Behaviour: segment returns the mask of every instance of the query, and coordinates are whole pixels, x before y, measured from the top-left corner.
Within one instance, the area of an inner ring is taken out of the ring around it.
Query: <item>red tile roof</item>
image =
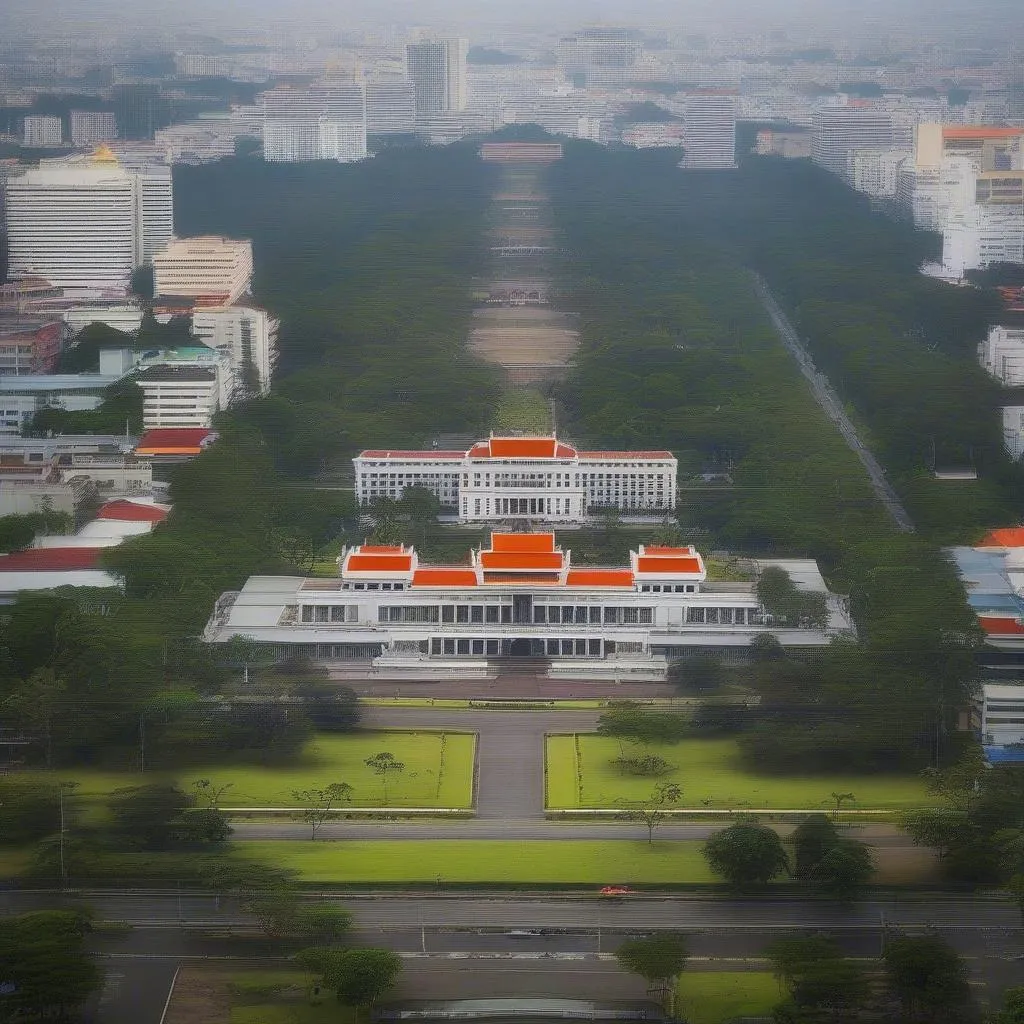
[[[942,130],[942,139],[963,139],[1010,138],[1024,135],[1024,128],[985,126],[944,126]]]
[[[400,545],[374,545],[364,544],[359,546],[358,550],[359,554],[365,555],[374,554],[401,555],[407,553],[404,547]]]
[[[382,555],[368,554],[362,554],[355,552],[350,554],[344,566],[344,572],[380,572],[399,573],[412,571],[412,557],[411,553]]]
[[[491,533],[491,550],[497,552],[555,552],[555,533],[519,534]]]
[[[637,572],[648,574],[698,574],[701,570],[701,561],[698,556],[678,557],[658,557],[642,556],[637,559]]]
[[[21,571],[68,571],[96,569],[100,568],[99,558],[102,548],[74,547],[65,548],[37,548],[0,555],[0,572]]]
[[[103,505],[98,512],[97,518],[102,519],[135,522],[145,522],[158,523],[163,521],[168,515],[167,511],[154,505],[138,503],[127,500],[114,500]]]
[[[141,439],[135,451],[139,455],[176,455],[181,454],[198,455],[206,445],[216,439],[216,432],[206,428],[156,428],[146,432]]]
[[[570,446],[559,442],[553,437],[492,437],[488,441],[480,442],[470,450],[470,456],[480,458],[567,459],[575,458],[579,452]]]
[[[556,552],[543,552],[535,551],[517,552],[485,551],[480,553],[480,561],[483,568],[488,570],[535,571],[540,570],[559,571],[563,564],[563,554]]]
[[[483,581],[485,585],[518,584],[556,586],[560,584],[558,576],[535,575],[516,573],[487,573]]]
[[[987,635],[1024,635],[1024,626],[1013,617],[987,616],[978,616],[979,623]]]
[[[992,530],[978,543],[978,547],[1004,547],[1009,548],[1024,547],[1024,526]]]
[[[412,582],[412,587],[457,587],[476,586],[477,580],[475,569],[466,568],[429,567],[429,568],[417,569],[413,575]]]

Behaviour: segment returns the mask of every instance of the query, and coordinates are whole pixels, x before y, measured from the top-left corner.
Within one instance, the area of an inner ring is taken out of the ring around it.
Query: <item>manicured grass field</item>
[[[769,972],[699,972],[686,970],[678,981],[676,1002],[676,1015],[690,1024],[720,1024],[735,1017],[752,1016],[768,1016],[773,1006],[782,1001],[783,996],[774,977]]]
[[[438,840],[318,841],[257,841],[236,843],[236,855],[298,872],[301,881],[332,883],[386,882],[425,883],[502,883],[622,884],[680,884],[715,881],[702,856],[702,842],[657,842],[650,846],[644,841],[559,841]]]
[[[547,803],[550,808],[602,807],[612,808],[647,799],[658,781],[671,781],[681,786],[684,795],[680,807],[732,810],[748,808],[799,809],[817,810],[833,808],[832,792],[853,793],[856,801],[843,803],[844,808],[902,809],[932,804],[934,800],[919,777],[911,774],[893,775],[783,776],[753,774],[742,767],[735,739],[692,739],[673,745],[651,745],[638,751],[660,756],[678,768],[662,780],[621,775],[611,761],[621,755],[618,740],[590,735],[550,736],[547,741]],[[624,744],[627,757],[638,750],[635,746]],[[578,787],[582,776],[582,798]]]
[[[237,972],[230,975],[229,988],[233,1003],[230,1013],[230,1024],[351,1024],[358,1018],[354,1010],[340,1005],[331,991],[325,991],[315,1002],[309,997],[313,976],[303,971],[264,971]]]
[[[317,734],[308,744],[297,764],[285,766],[221,765],[176,772],[121,773],[73,769],[54,773],[52,778],[80,783],[75,793],[89,803],[117,788],[162,780],[174,780],[188,792],[194,780],[206,778],[216,787],[231,783],[220,799],[221,807],[296,807],[293,790],[321,788],[333,782],[345,782],[353,787],[352,806],[382,807],[384,795],[382,778],[365,765],[364,760],[386,750],[406,766],[401,773],[392,773],[388,779],[388,805],[396,807],[439,807],[462,808],[471,807],[475,734],[426,732],[359,732],[351,734]],[[20,777],[37,781],[50,773],[34,772]]]

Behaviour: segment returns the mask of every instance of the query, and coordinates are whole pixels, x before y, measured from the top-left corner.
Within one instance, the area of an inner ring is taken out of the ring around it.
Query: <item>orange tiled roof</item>
[[[527,534],[517,534],[491,533],[491,550],[497,552],[555,552],[555,533]]]
[[[1009,548],[1024,547],[1024,527],[1015,527],[992,530],[978,543],[978,547],[1004,547]]]
[[[412,586],[433,587],[437,586],[444,587],[476,586],[477,582],[476,572],[470,568],[427,567],[416,570],[413,575]]]
[[[966,139],[1001,138],[1011,138],[1017,136],[1024,136],[1024,128],[985,126],[947,126],[942,129],[942,139]]]
[[[631,588],[634,584],[634,579],[632,571],[627,569],[572,569],[567,573],[566,586],[608,587],[622,587]]]
[[[694,553],[691,547],[673,547],[654,545],[645,545],[643,551],[645,555],[650,555],[674,557],[692,556]]]
[[[483,551],[480,555],[480,563],[485,570],[535,571],[540,570],[559,571],[563,564],[563,554],[556,552],[527,551],[522,552]]]
[[[399,555],[407,553],[401,545],[372,545],[364,544],[359,546],[358,553],[363,555],[374,554],[380,554]]]
[[[697,556],[677,557],[642,556],[637,559],[637,572],[651,574],[680,574],[699,573],[701,569],[701,561]]]
[[[348,572],[409,572],[412,568],[412,553],[389,555],[384,555],[353,553],[348,558],[343,569]]]
[[[558,576],[550,576],[513,573],[487,573],[483,581],[485,585],[506,584],[522,584],[556,586],[561,585]]]
[[[1014,618],[1010,617],[988,616],[978,616],[979,623],[987,635],[1024,635],[1024,626]]]

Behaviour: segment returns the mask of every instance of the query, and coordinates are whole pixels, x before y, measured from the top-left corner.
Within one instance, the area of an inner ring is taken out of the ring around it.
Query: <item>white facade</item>
[[[982,743],[987,746],[1010,746],[1024,744],[1024,685],[984,684],[979,698],[976,702],[976,722]]]
[[[277,88],[262,94],[264,117],[262,134],[265,160],[269,162],[301,162],[317,160],[334,160],[346,162],[364,159],[367,155],[366,142],[367,127],[366,98],[362,82],[333,77],[323,83],[303,89]]]
[[[148,366],[138,372],[133,379],[143,391],[143,429],[182,427],[209,428],[215,413],[230,403],[233,379],[230,368],[225,361],[207,361],[190,363],[187,359]]]
[[[987,337],[978,347],[979,363],[986,371],[1005,385],[1011,387],[1024,387],[1024,327],[996,326],[990,327]]]
[[[813,161],[834,174],[842,176],[846,173],[849,151],[866,147],[875,149],[898,148],[893,117],[888,111],[880,108],[864,106],[830,106],[820,108],[814,112],[812,121],[811,156]]]
[[[1015,460],[1020,460],[1024,453],[1024,406],[1008,406],[1001,409],[1004,448],[1009,456]]]
[[[575,567],[551,534],[494,534],[489,547],[471,552],[468,566],[426,566],[412,548],[368,545],[342,550],[336,578],[252,577],[241,591],[224,594],[217,602],[203,638],[217,644],[239,635],[323,660],[352,659],[401,668],[440,663],[482,665],[490,658],[523,656],[550,658],[552,674],[574,668],[589,677],[644,671],[663,678],[668,660],[692,652],[746,649],[755,637],[771,631],[784,646],[814,648],[853,631],[843,600],[830,595],[813,561],[767,561],[788,571],[799,588],[828,594],[828,621],[824,628],[774,623],[759,605],[753,582],[707,583],[703,558],[691,547],[666,548],[640,545],[627,566],[612,568]]]
[[[70,128],[72,144],[76,146],[85,146],[115,140],[118,136],[116,118],[114,112],[71,110],[70,115]]]
[[[6,217],[11,278],[40,276],[71,293],[127,294],[133,269],[152,259],[152,254],[171,237],[173,221],[173,188],[169,167],[154,166],[136,172],[125,169],[109,150],[101,149],[93,156],[46,162],[7,184]]]
[[[416,118],[429,118],[436,115],[463,111],[467,105],[467,79],[466,64],[468,49],[468,41],[464,39],[444,39],[411,43],[406,46],[406,60],[407,74],[414,88]]]
[[[232,306],[216,309],[195,309],[192,319],[192,332],[209,347],[225,353],[232,363],[236,384],[243,384],[246,378],[245,366],[251,365],[257,373],[259,390],[264,394],[269,393],[273,371],[277,357],[277,336],[279,322],[264,310],[246,306]]]
[[[685,134],[684,126],[679,122],[632,123],[623,129],[621,136],[622,143],[639,149],[648,148],[678,148],[683,146]]]
[[[846,179],[854,190],[879,198],[895,197],[897,193],[900,171],[904,163],[910,156],[908,151],[885,148],[860,148],[848,151]]]
[[[199,236],[191,238],[174,239],[153,257],[155,295],[182,296],[213,300],[223,305],[234,302],[250,291],[253,268],[252,243],[247,240],[235,240],[217,236]]]
[[[23,129],[22,142],[25,147],[46,147],[61,146],[63,139],[62,121],[60,117],[46,116],[25,116],[23,123]]]
[[[369,78],[366,83],[366,130],[369,135],[407,134],[414,132],[416,115],[415,100],[415,90],[411,81],[403,75],[376,75]]]
[[[414,451],[366,450],[354,459],[357,501],[364,505],[379,497],[401,498],[404,489],[419,486],[431,491],[443,506],[456,509],[462,522],[481,522],[509,520],[549,522],[579,522],[602,508],[667,515],[675,508],[677,461],[668,451],[626,452],[582,452],[552,437],[516,438],[491,437],[466,451]]]
[[[684,120],[684,155],[678,166],[684,169],[728,169],[736,167],[736,126],[737,94],[731,90],[719,89],[704,89],[686,93],[683,100]]]

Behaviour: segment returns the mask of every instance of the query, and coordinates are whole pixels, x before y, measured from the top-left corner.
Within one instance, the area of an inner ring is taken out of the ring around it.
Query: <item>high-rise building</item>
[[[224,308],[195,309],[192,318],[192,332],[206,345],[227,355],[234,370],[235,385],[265,393],[269,391],[277,354],[276,342],[279,322],[265,310],[249,306],[229,306]]]
[[[249,292],[253,270],[252,243],[247,240],[235,240],[217,236],[200,236],[174,240],[153,257],[154,293],[159,296],[175,296],[192,297],[207,305],[228,305]]]
[[[723,169],[736,167],[736,126],[737,92],[728,89],[708,88],[687,92],[683,99],[684,118],[683,157],[678,166],[685,169]]]
[[[424,118],[465,110],[467,103],[466,70],[468,43],[466,39],[444,39],[411,43],[406,46],[407,73],[414,89],[416,118]]]
[[[7,184],[6,219],[9,243],[9,275],[14,279],[37,276],[67,290],[103,291],[123,295],[129,287],[132,270],[148,260],[151,253],[165,242],[173,213],[172,184],[168,168],[154,170],[151,175],[126,169],[109,150],[101,146],[94,155],[45,162]]]
[[[22,142],[27,147],[42,147],[61,146],[63,139],[62,121],[60,117],[31,115],[24,118]]]
[[[815,163],[837,175],[844,176],[847,171],[850,150],[861,148],[896,148],[896,134],[892,115],[880,107],[852,105],[822,107],[814,112],[812,122],[811,156]]]
[[[113,88],[113,97],[116,119],[122,139],[152,139],[156,130],[169,124],[171,120],[169,101],[162,95],[159,85],[146,83],[117,84]]]
[[[637,30],[605,27],[583,30],[560,40],[555,48],[557,65],[571,82],[579,88],[623,83],[640,77],[643,53],[642,35]]]
[[[373,75],[366,81],[366,131],[369,136],[379,135],[408,134],[415,131],[416,95],[412,82],[403,75]]]
[[[351,79],[333,77],[326,82],[306,88],[275,88],[262,94],[264,114],[263,131],[264,159],[269,162],[299,162],[321,160],[353,161],[366,158],[366,99],[362,83]]]
[[[107,111],[89,111],[71,110],[70,115],[70,129],[72,145],[83,146],[112,141],[117,139],[117,125],[115,113]]]

